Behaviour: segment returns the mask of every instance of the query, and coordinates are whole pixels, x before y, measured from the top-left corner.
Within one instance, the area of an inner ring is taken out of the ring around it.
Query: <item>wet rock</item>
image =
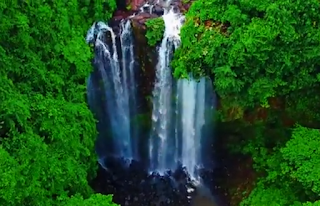
[[[126,11],[127,9],[126,10],[127,6],[127,0],[116,0],[117,9],[122,11]]]
[[[187,197],[193,195],[187,192],[190,182],[188,175],[182,174],[186,171],[181,168],[173,172],[161,176],[161,175],[155,172],[149,175],[147,171],[140,165],[144,165],[137,161],[133,161],[130,163],[121,158],[107,157],[105,164],[108,170],[101,168],[99,170],[98,175],[100,186],[100,193],[109,194],[114,194],[114,201],[122,205],[139,206],[143,205],[148,206],[158,205],[175,206],[179,204],[185,206],[189,206],[192,200]],[[179,181],[172,176],[174,174],[179,177]]]
[[[160,16],[164,14],[164,10],[169,8],[169,7],[173,6],[176,11],[180,11],[181,13],[185,13],[189,9],[191,5],[194,0],[171,0],[169,5],[168,1],[162,0],[117,0],[117,8],[118,8],[114,15],[114,19],[117,20],[122,18],[123,19],[128,17],[135,13],[135,14],[139,13],[143,13],[154,14],[158,16]],[[119,13],[123,13],[120,16]]]
[[[123,11],[138,11],[141,6],[147,1],[144,0],[118,0],[116,1],[117,7],[117,9]]]
[[[158,5],[155,5],[152,9],[152,13],[156,14],[156,15],[160,16],[164,14],[164,8],[157,4]]]
[[[135,58],[141,72],[138,78],[137,82],[139,82],[138,89],[141,93],[141,97],[148,97],[152,95],[153,84],[155,77],[155,70],[157,62],[157,51],[155,47],[149,47],[146,36],[146,28],[145,23],[147,19],[158,17],[155,14],[143,13],[140,14],[135,16],[131,20],[132,24],[133,34],[134,41],[136,46],[134,48]],[[141,104],[139,110],[143,112],[147,112],[150,111],[151,107],[150,103],[147,98],[140,99]]]
[[[121,20],[120,21],[124,19],[126,19],[130,16],[134,14],[134,11],[127,11],[117,10],[114,14],[112,19],[116,21],[117,21]]]
[[[126,0],[128,1],[128,5],[130,5],[132,10],[139,10],[140,7],[144,4],[145,4],[146,1],[144,0]]]
[[[139,13],[141,14],[135,16],[130,20],[134,23],[132,24],[137,27],[137,26],[141,28],[140,29],[146,30],[145,23],[148,19],[155,18],[159,16],[155,14],[145,13]]]

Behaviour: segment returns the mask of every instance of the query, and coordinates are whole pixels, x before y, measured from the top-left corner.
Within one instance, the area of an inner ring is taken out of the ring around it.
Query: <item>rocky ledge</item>
[[[148,19],[153,18],[159,17],[163,15],[166,8],[172,7],[176,10],[184,13],[190,8],[191,4],[194,0],[148,0],[150,1],[142,0],[118,0],[117,5],[118,3],[118,10],[114,13],[113,22],[118,22],[129,17],[130,16],[135,15],[131,19],[135,27],[139,27],[139,29],[146,30],[145,23]]]

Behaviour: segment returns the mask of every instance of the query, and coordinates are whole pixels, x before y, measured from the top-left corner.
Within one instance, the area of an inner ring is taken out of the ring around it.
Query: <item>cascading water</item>
[[[137,105],[136,98],[137,91],[136,93],[135,70],[134,47],[132,34],[131,21],[129,20],[122,20],[120,24],[121,33],[120,36],[120,41],[122,56],[122,80],[124,89],[124,93],[123,93],[125,101],[125,113],[127,114],[126,123],[128,127],[128,132],[130,143],[132,144],[128,146],[131,147],[131,157],[137,158],[137,145],[136,141],[137,133],[137,129],[131,126],[130,121],[132,116],[136,115],[136,109]]]
[[[125,158],[132,158],[133,156],[131,140],[131,128],[130,124],[131,110],[130,105],[135,106],[135,100],[134,64],[133,49],[133,44],[131,34],[131,29],[130,22],[123,21],[121,24],[121,34],[120,36],[122,57],[122,66],[120,63],[116,43],[116,36],[112,29],[102,22],[95,23],[90,29],[87,34],[86,40],[89,43],[95,42],[95,48],[96,52],[94,63],[100,74],[105,97],[104,102],[106,106],[107,114],[110,124],[110,128],[114,145],[115,154]],[[98,152],[99,158],[104,158],[105,154],[104,151]],[[106,41],[108,33],[110,36],[110,46]],[[89,97],[93,96],[88,89]],[[91,86],[92,84],[87,85]]]
[[[205,92],[206,80],[202,79],[198,82],[192,79],[189,80],[185,79],[174,81],[171,73],[170,62],[174,51],[180,44],[180,29],[184,20],[184,16],[179,13],[175,13],[173,7],[162,16],[165,23],[165,30],[162,42],[159,51],[158,63],[156,69],[156,80],[153,93],[153,111],[152,116],[153,126],[150,141],[150,158],[151,170],[155,170],[162,173],[168,170],[175,170],[181,164],[185,167],[187,171],[194,179],[198,179],[197,168],[201,163],[201,148],[202,128],[205,122],[205,101],[206,97]]]
[[[201,79],[198,83],[194,80],[178,80],[178,95],[180,96],[181,108],[182,140],[182,146],[181,162],[186,168],[193,178],[198,178],[197,169],[201,163],[201,147],[202,129],[205,123],[205,102],[206,98],[205,93],[205,86],[206,82],[205,79]]]
[[[165,13],[162,17],[165,23],[165,31],[161,45],[159,49],[158,63],[156,67],[156,80],[153,92],[153,109],[152,116],[153,126],[150,141],[150,157],[151,169],[162,173],[168,170],[172,170],[176,169],[178,158],[178,145],[174,144],[174,140],[172,131],[174,128],[172,112],[175,111],[172,104],[172,91],[173,83],[170,65],[170,61],[172,56],[173,50],[179,46],[180,41],[180,37],[179,35],[184,17],[178,13],[174,13],[173,8]]]

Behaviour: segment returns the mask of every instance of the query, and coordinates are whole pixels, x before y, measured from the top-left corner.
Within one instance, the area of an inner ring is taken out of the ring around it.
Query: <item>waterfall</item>
[[[89,30],[87,34],[86,40],[89,44],[95,42],[95,55],[94,64],[100,75],[103,88],[103,93],[104,97],[103,102],[106,108],[106,115],[108,118],[111,133],[115,151],[114,154],[122,157],[129,158],[133,158],[130,121],[131,113],[131,107],[135,105],[135,93],[134,68],[133,46],[131,30],[131,26],[129,21],[123,21],[121,24],[121,28],[120,39],[121,45],[122,65],[120,62],[116,44],[116,36],[112,28],[102,22],[95,23]],[[92,89],[92,78],[90,78],[88,89],[88,97],[92,97],[95,95],[91,94]],[[104,158],[106,151],[98,151],[99,158]],[[91,99],[88,104],[93,104]],[[89,106],[94,107],[94,105]]]
[[[126,112],[127,116],[126,120],[128,125],[129,140],[131,140],[131,145],[130,145],[132,149],[131,153],[131,157],[137,158],[137,129],[131,126],[130,122],[132,116],[136,115],[137,104],[136,99],[137,91],[136,93],[135,70],[134,47],[133,37],[131,25],[131,20],[122,20],[120,24],[121,32],[120,37],[120,41],[122,56],[122,81],[124,85],[124,93],[125,103],[126,103],[124,108]]]
[[[156,81],[154,86],[153,95],[152,129],[149,147],[151,170],[163,173],[167,170],[175,170],[181,164],[194,179],[198,179],[197,169],[201,164],[201,140],[203,133],[202,129],[205,123],[206,81],[204,78],[199,81],[192,79],[183,79],[175,81],[172,77],[172,72],[170,66],[170,62],[172,58],[172,54],[176,48],[180,45],[180,29],[184,20],[184,16],[179,13],[175,13],[173,8],[171,9],[162,16],[165,24],[165,30],[162,42],[158,51],[158,63],[156,69]]]
[[[212,125],[207,124],[213,117],[213,91],[211,82],[204,78],[196,80],[191,77],[187,79],[174,79],[170,65],[174,52],[180,45],[180,31],[185,19],[173,2],[157,0],[157,2],[147,3],[141,8],[140,12],[120,21],[117,25],[119,18],[111,22],[112,28],[105,23],[97,22],[88,30],[86,40],[88,44],[94,45],[95,55],[93,62],[94,70],[88,79],[87,90],[88,104],[98,120],[97,124],[98,134],[96,145],[96,151],[98,155],[98,162],[103,169],[101,173],[115,189],[115,196],[122,201],[122,205],[135,205],[139,199],[142,205],[166,205],[171,206],[177,203],[184,205],[190,205],[196,188],[206,188],[205,179],[211,177],[204,172],[204,165],[207,166],[211,156],[205,153],[205,149],[210,149],[211,141],[208,137],[212,131]],[[145,16],[154,17],[153,13],[161,14],[165,25],[165,29],[161,43],[157,48],[144,55],[145,50],[137,47],[147,45],[135,45],[133,41],[140,41],[140,32],[136,29],[144,29],[141,19]],[[152,92],[152,112],[149,106],[150,85],[153,74],[149,67],[153,64],[154,58],[158,57],[154,70],[155,74],[155,80]],[[149,71],[143,70],[147,64]],[[144,119],[149,118],[151,125]],[[132,36],[134,31],[137,36]],[[163,5],[159,10],[159,4]],[[201,180],[199,170],[201,168]],[[207,184],[211,184],[210,179]]]
[[[180,44],[180,30],[184,21],[184,16],[173,9],[166,10],[162,17],[165,24],[165,30],[161,44],[158,49],[158,62],[156,66],[156,78],[153,91],[152,129],[149,140],[149,148],[150,170],[159,172],[163,174],[168,170],[175,171],[181,164],[194,179],[198,179],[197,168],[201,166],[202,162],[201,153],[201,144],[203,135],[203,128],[205,124],[206,88],[207,82],[204,78],[197,81],[192,78],[176,80],[173,79],[170,64],[174,50],[178,48]],[[138,159],[138,154],[139,147],[137,139],[137,129],[131,125],[131,118],[137,114],[135,71],[134,48],[133,38],[131,24],[130,20],[121,20],[120,27],[119,40],[117,43],[117,37],[112,28],[101,22],[96,23],[88,30],[86,41],[95,44],[95,55],[94,64],[96,69],[100,75],[102,87],[103,100],[105,116],[107,118],[109,133],[111,133],[114,151],[111,154],[128,159]],[[88,83],[88,102],[91,108],[98,106],[96,100],[100,95],[95,92],[97,86],[94,78],[90,75]],[[99,161],[102,162],[107,152],[105,151],[98,151]],[[99,136],[98,139],[105,139],[105,136]],[[105,128],[107,125],[100,125],[100,128]],[[117,44],[120,45],[117,49]]]
[[[162,42],[158,52],[158,63],[156,67],[156,80],[153,92],[153,101],[152,122],[153,126],[150,141],[150,157],[151,169],[160,172],[164,172],[167,170],[174,170],[176,166],[176,162],[178,161],[177,147],[172,140],[175,137],[171,137],[174,123],[173,121],[172,112],[175,111],[172,104],[172,94],[173,81],[170,66],[170,62],[174,49],[178,47],[180,40],[179,32],[184,18],[182,15],[173,12],[173,8],[165,13],[162,17],[165,23],[165,30]]]
[[[196,176],[196,172],[195,170],[201,163],[201,147],[202,129],[205,123],[205,98],[206,100],[205,91],[205,79],[201,79],[199,83],[194,80],[178,80],[178,92],[181,97],[180,101],[182,106],[181,110],[182,136],[182,146],[181,163],[186,167],[187,171],[191,173],[192,176]]]

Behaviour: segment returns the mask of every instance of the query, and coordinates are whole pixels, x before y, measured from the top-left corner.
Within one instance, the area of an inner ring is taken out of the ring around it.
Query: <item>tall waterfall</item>
[[[130,121],[131,121],[131,117],[135,115],[137,111],[136,112],[137,106],[136,97],[137,93],[136,89],[135,72],[134,46],[131,24],[131,20],[122,20],[120,24],[121,33],[120,36],[120,41],[122,56],[122,79],[124,90],[125,106],[124,108],[127,115],[126,120],[126,124],[128,124],[128,129],[129,139],[131,142],[131,157],[137,158],[137,128],[131,126]]]
[[[130,124],[130,119],[132,112],[132,108],[135,108],[135,92],[134,69],[133,43],[132,38],[130,21],[122,21],[120,27],[121,27],[120,40],[122,60],[122,65],[120,61],[116,44],[116,36],[111,27],[102,22],[95,23],[88,31],[86,39],[88,43],[95,42],[95,56],[94,63],[100,74],[103,86],[104,102],[106,109],[106,116],[108,116],[112,138],[116,155],[127,158],[131,158],[134,156],[132,148],[132,132]],[[104,154],[98,152],[99,158],[103,158]],[[88,91],[89,98],[92,98],[93,94]],[[92,83],[89,82],[88,88],[92,88]],[[89,100],[89,104],[92,104],[93,100]],[[91,77],[89,81],[93,81]]]
[[[165,30],[162,42],[158,52],[158,63],[156,67],[156,80],[153,92],[153,107],[152,116],[153,126],[150,141],[150,160],[152,170],[158,170],[159,172],[163,172],[169,169],[175,170],[178,159],[178,146],[174,140],[172,129],[175,129],[171,126],[174,124],[173,117],[174,108],[172,104],[173,86],[172,73],[170,67],[170,61],[172,57],[173,50],[179,46],[180,41],[180,37],[179,35],[184,17],[178,13],[174,13],[173,10],[169,10],[162,16],[165,23]]]
[[[175,170],[179,164],[183,165],[192,177],[197,178],[196,169],[201,163],[201,146],[202,128],[205,122],[205,104],[206,98],[205,94],[206,86],[206,80],[202,78],[199,82],[192,79],[188,80],[186,79],[175,81],[173,79],[170,64],[174,50],[180,45],[180,29],[184,20],[184,16],[179,13],[175,13],[172,8],[162,16],[165,23],[165,30],[162,42],[158,52],[158,63],[156,69],[156,80],[153,93],[153,109],[152,116],[153,126],[149,146],[151,170],[155,170],[162,173],[168,170]]]

